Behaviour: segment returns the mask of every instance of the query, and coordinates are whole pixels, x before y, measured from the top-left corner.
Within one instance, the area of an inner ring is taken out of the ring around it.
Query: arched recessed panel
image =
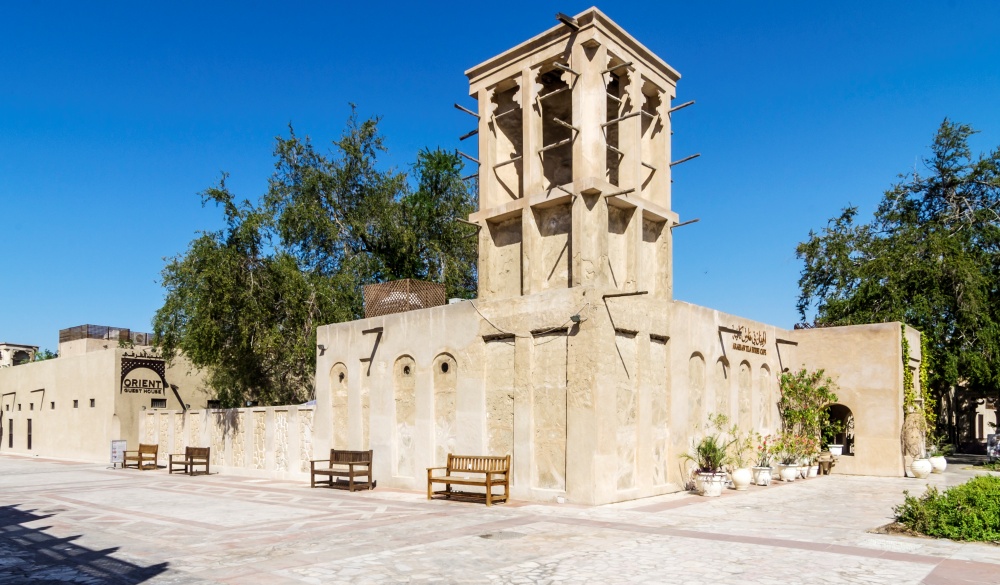
[[[332,447],[339,449],[348,449],[349,434],[348,429],[349,420],[348,399],[348,382],[346,365],[342,363],[337,363],[330,369],[330,386],[332,409]]]
[[[715,398],[714,413],[731,417],[731,402],[730,398],[731,392],[730,384],[729,363],[726,358],[720,358],[716,361],[713,379],[713,388],[715,392]]]
[[[749,362],[745,361],[740,362],[737,381],[738,383],[738,423],[744,431],[748,431],[753,428],[752,403],[752,370]]]
[[[705,394],[706,382],[706,366],[704,357],[696,352],[689,357],[688,374],[689,407],[688,418],[688,428],[697,432],[702,429],[706,414]]]
[[[769,431],[775,430],[774,425],[776,420],[776,401],[773,395],[773,387],[771,369],[766,365],[762,365],[758,374],[758,397],[757,420],[757,428]]]
[[[449,354],[439,354],[433,362],[435,442],[435,460],[437,465],[446,465],[448,453],[455,453],[457,449],[456,406],[456,392],[459,369],[455,358]]]
[[[416,364],[411,356],[402,356],[396,360],[393,370],[393,391],[395,408],[396,430],[396,456],[395,475],[403,477],[413,477],[414,472],[413,463],[416,428],[416,409],[415,390]]]

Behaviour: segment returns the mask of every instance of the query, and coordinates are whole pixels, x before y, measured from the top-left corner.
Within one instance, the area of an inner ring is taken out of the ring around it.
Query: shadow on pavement
[[[0,506],[0,585],[29,584],[101,584],[130,585],[142,583],[166,571],[167,563],[143,567],[110,557],[119,549],[92,550],[72,543],[80,536],[57,538],[43,532],[50,527],[28,528],[25,524],[42,520],[52,515],[39,515],[31,511],[23,511],[13,506]]]

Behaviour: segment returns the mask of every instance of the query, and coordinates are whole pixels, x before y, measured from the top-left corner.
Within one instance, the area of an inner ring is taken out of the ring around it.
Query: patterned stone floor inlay
[[[583,583],[743,584],[1000,585],[1000,546],[869,533],[888,522],[905,489],[915,494],[928,485],[943,487],[965,481],[973,471],[957,470],[925,480],[834,476],[727,493],[721,498],[702,498],[684,493],[597,507],[516,502],[487,508],[483,504],[428,500],[420,493],[386,489],[361,492],[308,488],[308,483],[219,475],[190,477],[158,471],[110,470],[102,466],[0,455],[0,585],[64,583],[81,584],[249,584],[480,583],[484,584]]]

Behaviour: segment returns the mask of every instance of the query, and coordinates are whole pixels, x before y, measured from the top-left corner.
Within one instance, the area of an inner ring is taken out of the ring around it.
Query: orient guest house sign
[[[143,357],[121,357],[121,378],[120,393],[148,395],[165,395],[165,391],[168,386],[165,377],[165,361],[161,358],[143,355]]]

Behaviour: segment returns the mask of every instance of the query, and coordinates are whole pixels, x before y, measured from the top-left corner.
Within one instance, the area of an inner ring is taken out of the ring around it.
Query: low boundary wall
[[[313,432],[315,406],[276,406],[218,410],[190,410],[185,412],[173,410],[146,411],[139,418],[139,435],[141,442],[159,444],[158,463],[166,466],[170,453],[183,453],[186,446],[211,447],[211,469],[218,472],[278,479],[308,479],[309,460],[313,458]]]

